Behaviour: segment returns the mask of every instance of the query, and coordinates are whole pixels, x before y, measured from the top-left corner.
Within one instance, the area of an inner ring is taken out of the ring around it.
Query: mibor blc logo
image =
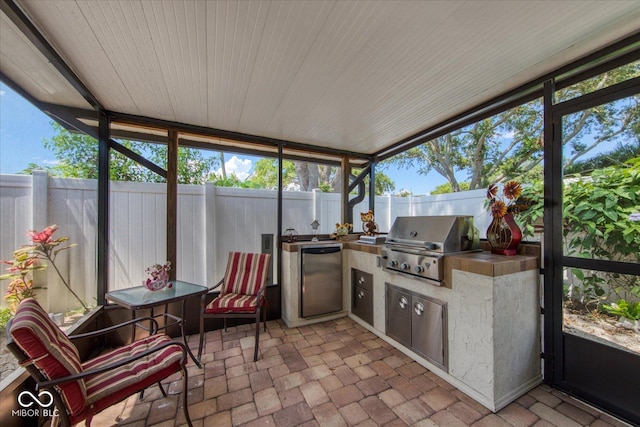
[[[29,417],[50,417],[57,414],[57,409],[54,405],[54,399],[52,393],[48,391],[39,391],[38,397],[30,391],[25,390],[18,394],[17,399],[20,408],[12,410],[12,416]]]

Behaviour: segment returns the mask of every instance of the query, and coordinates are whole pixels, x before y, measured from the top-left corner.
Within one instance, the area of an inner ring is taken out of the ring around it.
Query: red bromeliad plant
[[[5,299],[9,305],[11,312],[15,313],[16,308],[21,301],[27,298],[34,297],[36,288],[33,283],[33,271],[42,270],[47,267],[39,263],[35,256],[18,250],[14,252],[14,259],[10,261],[0,261],[2,263],[11,266],[6,269],[8,273],[0,276],[0,280],[12,279],[5,294]]]
[[[41,270],[47,267],[47,265],[37,263],[38,260],[47,260],[54,269],[68,290],[80,303],[86,312],[90,309],[73,290],[56,265],[55,260],[58,254],[62,251],[69,249],[76,244],[61,246],[64,242],[68,241],[68,237],[61,237],[53,240],[53,235],[58,229],[57,225],[50,225],[40,232],[33,230],[28,231],[26,235],[30,238],[32,244],[23,246],[14,251],[14,261],[4,261],[2,262],[13,266],[6,270],[10,271],[9,275],[0,276],[0,279],[14,278],[14,280],[21,280],[21,283],[16,282],[16,286],[12,287],[10,283],[7,295],[10,289],[14,290],[9,298],[27,298],[21,296],[25,293],[33,292],[33,283],[32,279],[26,280],[27,274],[35,269]],[[19,276],[13,277],[9,277],[11,274]],[[23,293],[18,295],[19,291]]]

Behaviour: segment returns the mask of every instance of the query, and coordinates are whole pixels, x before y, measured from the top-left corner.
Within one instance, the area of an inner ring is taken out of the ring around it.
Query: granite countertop
[[[532,255],[522,255],[508,256],[493,254],[489,251],[474,252],[462,253],[449,255],[445,257],[445,263],[444,267],[445,271],[458,270],[470,272],[492,277],[500,276],[525,271],[539,269],[539,257]]]
[[[524,271],[540,269],[540,244],[521,244],[518,255],[508,256],[492,254],[487,242],[481,242],[482,251],[461,253],[446,255],[444,261],[444,270],[449,273],[453,270],[458,270],[470,272],[492,277],[500,276]],[[384,244],[371,245],[357,242],[357,236],[350,235],[348,240],[339,241],[335,240],[321,240],[317,242],[305,241],[290,243],[282,242],[282,249],[287,252],[298,252],[300,247],[307,245],[317,245],[343,243],[343,249],[358,251],[380,256]],[[445,277],[445,283],[449,279]]]
[[[300,247],[310,245],[317,245],[330,244],[343,243],[343,249],[355,250],[372,254],[381,255],[381,251],[385,244],[374,245],[370,244],[358,243],[354,240],[339,241],[335,240],[321,240],[316,242],[306,241],[289,243],[284,241],[282,244],[282,250],[288,252],[298,252]]]

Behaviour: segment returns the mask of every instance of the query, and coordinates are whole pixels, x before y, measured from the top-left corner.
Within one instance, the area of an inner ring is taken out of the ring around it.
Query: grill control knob
[[[426,243],[425,246],[427,250],[433,250],[437,249],[438,245],[434,243]]]
[[[420,273],[424,272],[424,268],[420,265],[419,265],[415,267],[415,271],[416,273]]]
[[[410,266],[407,262],[403,262],[400,267],[404,270],[410,270],[411,267]]]
[[[398,264],[399,263],[395,260],[391,260],[390,263],[390,264],[392,267],[396,267]]]

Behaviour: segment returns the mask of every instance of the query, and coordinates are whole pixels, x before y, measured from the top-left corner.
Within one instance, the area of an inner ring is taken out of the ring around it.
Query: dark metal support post
[[[110,118],[102,111],[99,112],[98,153],[98,178],[97,201],[97,228],[98,232],[97,239],[97,301],[98,305],[105,305],[105,294],[108,290],[108,270],[109,260],[108,256],[109,216],[109,146]]]
[[[166,227],[167,232],[166,251],[167,259],[171,264],[171,269],[169,273],[170,280],[176,280],[177,270],[177,211],[178,159],[178,132],[171,129],[168,134],[167,169],[167,219]]]
[[[282,233],[282,227],[283,199],[282,195],[283,175],[283,148],[282,144],[278,144],[278,182],[277,205],[277,232],[276,241],[278,258],[277,273],[276,271],[277,281],[276,283],[280,285],[281,300],[282,302],[282,243],[281,239]]]
[[[370,163],[369,182],[369,209],[375,213],[375,198],[376,194],[375,187],[375,161],[371,159]]]
[[[341,206],[342,206],[341,213],[341,223],[350,222],[349,219],[351,217],[350,212],[351,208],[349,202],[349,193],[350,175],[351,169],[348,157],[344,156],[342,159],[341,164],[342,180],[341,197],[342,201]]]
[[[562,200],[562,141],[557,132],[554,125],[553,102],[555,89],[554,83],[551,79],[544,84],[544,192],[544,252],[543,257],[544,279],[544,348],[545,359],[544,368],[544,380],[551,383],[557,370],[555,368],[562,354],[556,354],[556,350],[563,348],[557,345],[557,340],[561,340],[561,334],[557,334],[555,324],[557,319],[562,317],[562,305],[556,301],[561,301],[562,295],[562,288],[554,289],[555,277],[558,273],[562,274],[562,267],[560,261],[562,257],[561,241],[556,236],[562,236],[561,224],[562,220],[561,206]]]

